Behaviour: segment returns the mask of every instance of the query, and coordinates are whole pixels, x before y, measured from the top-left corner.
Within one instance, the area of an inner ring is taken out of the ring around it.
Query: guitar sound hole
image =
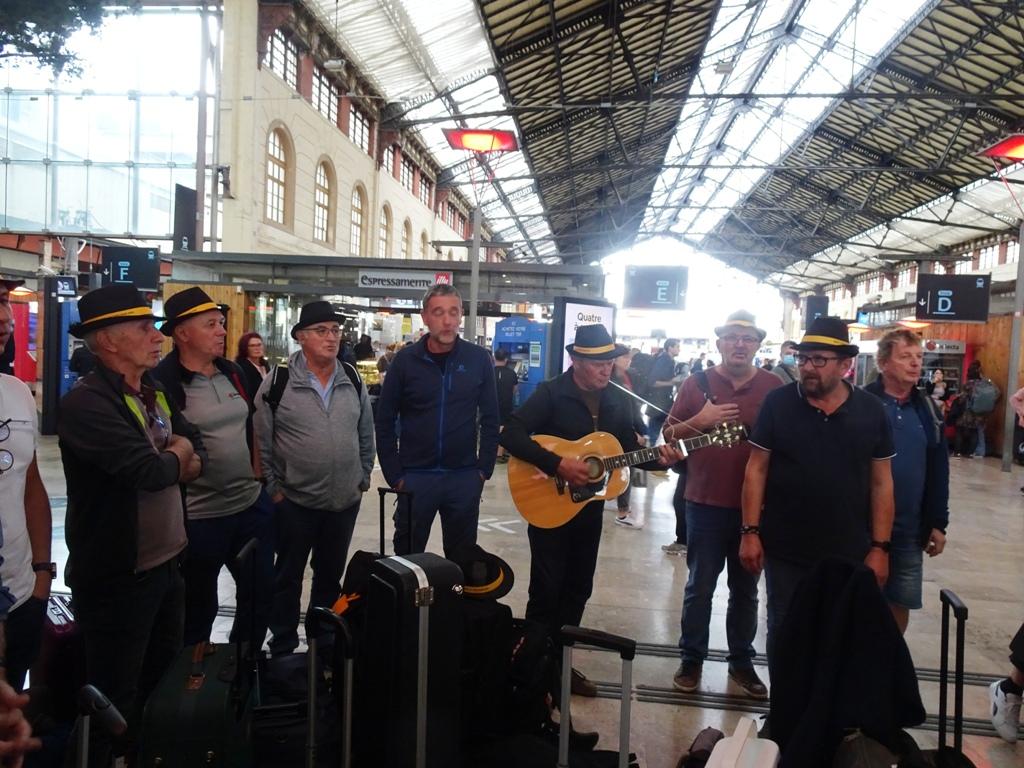
[[[586,462],[588,469],[588,477],[591,482],[596,482],[602,479],[604,475],[604,469],[602,461],[598,458],[594,457],[589,457],[583,460]]]

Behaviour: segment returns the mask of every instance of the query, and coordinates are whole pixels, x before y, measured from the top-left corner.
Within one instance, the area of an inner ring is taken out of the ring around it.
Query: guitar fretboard
[[[649,447],[603,459],[605,469],[612,469],[635,465],[659,459],[660,453],[656,447],[652,448]],[[713,444],[713,437],[709,435],[701,435],[696,437],[671,442],[672,446],[683,448],[684,454],[696,449],[707,447]]]

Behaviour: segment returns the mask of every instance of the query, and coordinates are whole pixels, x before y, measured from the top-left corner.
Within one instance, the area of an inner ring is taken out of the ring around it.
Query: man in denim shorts
[[[933,557],[943,552],[946,540],[945,533],[948,522],[949,469],[947,448],[942,419],[932,400],[916,387],[921,377],[923,351],[920,337],[908,329],[896,329],[885,334],[878,342],[876,364],[880,372],[880,377],[865,388],[881,400],[892,429],[896,455],[892,460],[895,512],[890,554],[889,575],[884,591],[900,630],[905,632],[909,619],[909,611],[922,608],[923,553]]]

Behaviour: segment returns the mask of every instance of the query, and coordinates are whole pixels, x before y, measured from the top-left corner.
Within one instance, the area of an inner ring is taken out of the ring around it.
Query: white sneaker
[[[1002,681],[1000,680],[992,683],[989,687],[989,697],[991,705],[991,721],[1001,739],[1014,744],[1017,740],[1022,700],[1022,696],[1006,693],[1000,687]]]
[[[624,517],[617,516],[614,522],[619,525],[627,528],[636,529],[641,529],[643,526],[643,521],[632,512],[628,512]]]

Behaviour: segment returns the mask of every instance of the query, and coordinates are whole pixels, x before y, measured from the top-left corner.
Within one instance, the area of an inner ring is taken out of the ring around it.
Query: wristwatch
[[[52,579],[56,580],[57,576],[57,566],[55,562],[34,562],[31,569],[35,572],[48,572]]]
[[[759,525],[742,525],[740,529],[741,535],[753,534],[758,535],[760,534],[760,529]]]
[[[887,540],[885,541],[872,540],[870,543],[870,547],[881,549],[884,553],[889,553],[891,549],[891,542]]]

